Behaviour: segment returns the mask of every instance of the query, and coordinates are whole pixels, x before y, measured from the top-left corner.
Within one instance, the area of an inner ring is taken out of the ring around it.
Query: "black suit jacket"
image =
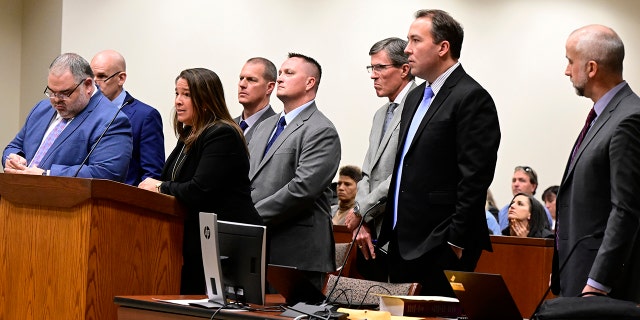
[[[248,178],[249,166],[248,152],[239,132],[228,124],[216,123],[204,131],[193,145],[176,171],[175,179],[172,176],[184,143],[180,141],[168,158],[162,173],[162,192],[174,196],[189,209],[184,224],[184,232],[183,253],[184,261],[181,294],[204,294],[204,277],[202,262],[199,223],[199,211],[217,213],[217,219],[252,224],[262,224],[262,220],[253,205],[250,192],[250,183]]]
[[[398,202],[398,219],[396,230],[399,252],[405,260],[412,260],[445,243],[449,242],[466,250],[491,250],[484,208],[487,190],[493,178],[500,138],[499,124],[495,105],[489,93],[473,79],[459,66],[449,76],[433,100],[419,127],[412,143],[405,157]],[[391,182],[381,238],[382,244],[391,238],[393,218],[393,208],[398,166],[409,126],[423,96],[425,87],[424,83],[409,93],[402,114],[399,144]]]
[[[640,303],[640,116],[640,99],[626,84],[612,99],[593,124],[576,153],[573,163],[568,162],[557,197],[557,250],[554,256],[553,275],[558,274],[558,266],[569,259],[560,276],[553,284],[554,293],[559,293],[563,296],[574,296],[580,293],[586,284],[589,277],[602,284],[612,288],[611,296]],[[604,238],[597,239],[588,238],[578,244],[572,256],[568,257],[570,251],[580,238],[599,231],[605,231]]]

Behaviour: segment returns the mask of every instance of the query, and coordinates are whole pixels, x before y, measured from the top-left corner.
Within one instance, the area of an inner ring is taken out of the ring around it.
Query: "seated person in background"
[[[249,155],[244,137],[239,127],[230,116],[225,100],[222,84],[217,74],[210,70],[202,68],[184,69],[176,79],[173,124],[178,140],[177,144],[165,163],[160,180],[148,177],[138,185],[142,189],[174,196],[188,208],[184,221],[183,248],[183,259],[180,294],[205,294],[205,281],[201,248],[199,222],[199,211],[216,213],[219,220],[223,220],[251,224],[262,224],[262,220],[252,203],[249,177]]]
[[[515,167],[511,185],[512,193],[514,196],[519,193],[523,193],[529,195],[535,195],[538,184],[538,178],[536,173],[530,166],[519,166]],[[498,214],[498,220],[501,229],[507,228],[509,223],[508,217],[508,212],[511,204],[508,204],[501,209]],[[549,226],[552,222],[552,218],[550,213],[544,207],[548,221]]]
[[[500,227],[496,219],[493,214],[489,211],[488,210],[485,212],[486,216],[486,220],[488,228],[489,234],[494,235],[501,235],[501,232]]]
[[[5,149],[3,153],[3,164],[5,173],[60,176],[75,176],[85,178],[94,178],[107,179],[121,182],[125,180],[132,153],[132,135],[130,122],[124,113],[115,114],[119,111],[95,86],[94,75],[87,60],[74,53],[65,53],[55,58],[50,66],[44,94],[47,98],[39,102],[30,112],[23,127]],[[95,145],[101,135],[100,143]],[[107,123],[111,123],[107,131]]]
[[[497,222],[499,210],[496,203],[491,191],[488,188],[485,206],[485,210],[489,212],[494,216],[494,220],[496,220]]]
[[[546,209],[548,210],[551,215],[552,219],[551,224],[551,230],[555,230],[556,214],[556,199],[559,188],[559,186],[556,185],[548,187],[543,193],[542,196],[542,200],[544,201]]]
[[[502,235],[510,236],[523,237],[548,238],[554,237],[550,229],[543,206],[531,195],[523,193],[518,193],[513,198],[509,207],[508,214],[508,227],[502,230]]]
[[[333,217],[332,221],[334,225],[344,225],[346,217],[351,208],[355,207],[355,199],[357,192],[357,184],[362,178],[362,173],[360,168],[356,166],[348,165],[339,169],[339,177],[337,187],[338,204],[336,206],[332,206],[331,210]]]

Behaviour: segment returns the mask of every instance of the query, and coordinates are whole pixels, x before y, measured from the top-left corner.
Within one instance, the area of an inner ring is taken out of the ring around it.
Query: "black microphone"
[[[598,231],[591,234],[586,235],[578,239],[571,249],[565,260],[559,268],[556,274],[552,274],[551,283],[545,292],[534,310],[533,314],[528,319],[532,319],[539,310],[540,307],[545,300],[546,297],[551,289],[551,284],[557,279],[571,257],[575,250],[581,242],[587,239],[593,238],[594,239],[601,239],[604,235],[604,231]]]
[[[337,284],[341,276],[353,246],[356,240],[356,238],[364,222],[365,218],[371,211],[387,201],[387,197],[383,196],[370,208],[363,214],[361,218],[355,233],[356,235],[350,243],[346,253],[345,257],[335,281],[333,287],[329,293],[325,298],[323,304],[326,304],[329,300],[331,296],[334,292],[337,286]]]
[[[87,155],[81,163],[79,167],[73,176],[73,177],[77,177],[78,174],[81,169],[86,163],[98,144],[109,129],[113,123],[123,107],[133,102],[134,98],[130,96],[129,99],[125,100],[123,104],[119,107],[117,111],[105,129],[101,134],[97,140],[93,145]]]

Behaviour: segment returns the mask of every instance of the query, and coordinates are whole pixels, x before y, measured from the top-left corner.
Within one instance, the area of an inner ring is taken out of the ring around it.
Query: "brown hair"
[[[177,113],[175,113],[173,118],[174,130],[179,140],[184,141],[185,145],[185,150],[188,150],[203,132],[209,127],[217,122],[225,123],[233,127],[244,141],[244,136],[240,128],[233,120],[229,112],[225,101],[223,87],[220,79],[216,73],[206,68],[193,68],[184,70],[176,77],[176,83],[179,79],[183,79],[187,82],[193,107],[193,117],[192,126],[186,126],[177,120]]]

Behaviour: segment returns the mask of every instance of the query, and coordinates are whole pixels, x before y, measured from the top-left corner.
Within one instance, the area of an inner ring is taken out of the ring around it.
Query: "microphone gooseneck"
[[[80,165],[74,174],[73,177],[77,177],[77,176],[82,168],[86,163],[94,151],[96,147],[100,142],[103,137],[110,128],[112,124],[113,123],[123,107],[133,102],[134,101],[133,97],[129,97],[118,109],[111,120],[108,124],[105,129],[98,138],[91,148],[87,155],[81,163]]]
[[[581,242],[587,239],[593,238],[594,239],[601,239],[604,235],[604,231],[598,231],[593,233],[586,235],[578,239],[569,252],[569,253],[562,264],[558,269],[557,273],[552,275],[551,282],[552,283],[557,279],[569,260],[576,249]],[[551,284],[550,284],[542,296],[540,300],[529,319],[533,319],[533,318],[539,310],[540,307],[545,300],[546,296],[547,296],[551,289]]]
[[[327,295],[323,303],[324,304],[328,303],[330,298],[336,289],[338,282],[341,277],[342,273],[347,262],[351,251],[356,239],[356,237],[354,237],[351,242],[346,252],[346,254],[335,281],[333,286],[331,290]],[[370,208],[363,214],[361,218],[355,233],[357,237],[366,217],[374,209],[383,204],[386,203],[387,197],[383,196]]]

